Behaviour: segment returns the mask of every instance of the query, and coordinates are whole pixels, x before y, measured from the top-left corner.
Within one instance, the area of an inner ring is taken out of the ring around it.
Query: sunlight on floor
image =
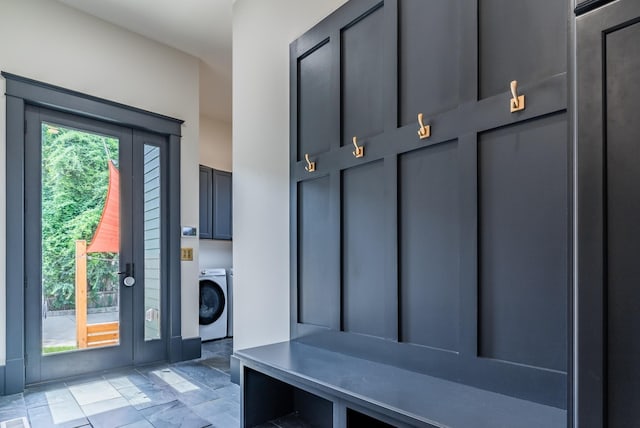
[[[104,380],[71,386],[67,389],[60,389],[49,391],[45,393],[54,424],[62,424],[93,415],[132,405],[138,405],[152,401],[126,377],[115,378],[118,385],[122,385],[127,390],[126,398],[110,383]]]
[[[60,424],[84,418],[84,414],[69,391],[70,390],[66,389],[58,389],[46,392],[45,394],[54,424]]]
[[[165,382],[175,390],[181,393],[198,390],[199,388],[195,385],[176,373],[167,367],[166,369],[158,370],[151,372]]]
[[[26,417],[20,417],[22,418],[17,418],[6,421],[0,422],[0,428],[30,428],[30,425]]]

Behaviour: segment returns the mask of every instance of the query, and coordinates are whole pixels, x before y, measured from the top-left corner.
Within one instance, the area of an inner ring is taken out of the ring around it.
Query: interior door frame
[[[168,315],[166,356],[168,361],[173,362],[200,356],[200,338],[182,340],[181,333],[180,200],[180,144],[182,120],[168,117],[8,73],[1,72],[6,81],[6,174],[7,179],[6,198],[6,243],[8,250],[6,256],[6,281],[6,360],[4,382],[0,382],[4,395],[22,392],[25,386],[25,289],[26,285],[25,264],[25,168],[25,110],[27,105],[34,105],[122,126],[163,135],[167,138],[167,228],[170,232],[166,238],[167,258],[166,266]]]

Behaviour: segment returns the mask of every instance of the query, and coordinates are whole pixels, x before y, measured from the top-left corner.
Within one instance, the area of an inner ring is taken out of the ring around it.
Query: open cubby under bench
[[[294,419],[297,426],[332,427],[418,426],[423,427],[525,428],[566,427],[566,411],[561,409],[492,392],[410,371],[404,369],[294,341],[290,341],[238,351],[235,355],[241,360],[242,416],[242,427],[271,426],[268,422],[288,419]]]

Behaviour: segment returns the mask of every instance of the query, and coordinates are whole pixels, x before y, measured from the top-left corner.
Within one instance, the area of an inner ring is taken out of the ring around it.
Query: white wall
[[[296,0],[235,0],[233,11],[233,128],[234,268],[234,349],[241,349],[289,339],[289,44],[347,0],[304,1]]]
[[[200,163],[219,170],[228,171],[232,171],[232,124],[202,115],[200,117],[200,142],[199,149]]]
[[[205,116],[200,116],[200,164],[208,166],[219,170],[228,171],[232,171],[232,124]],[[199,265],[200,269],[209,268],[226,268],[232,266],[232,253],[233,245],[231,241],[214,240],[204,239],[199,241]]]
[[[192,190],[198,186],[199,136],[198,60],[190,56],[79,12],[52,0],[2,0],[0,34],[0,69],[12,73],[184,120],[181,148],[181,185],[182,193],[181,208],[182,224],[198,225],[198,195]],[[197,283],[198,261],[182,263],[182,337],[193,337],[198,335],[197,307],[198,303]],[[0,241],[5,242],[6,188],[5,171],[6,123],[4,91],[5,82],[0,78],[2,97],[0,101],[0,224]],[[4,364],[6,327],[5,312],[5,260],[6,248],[2,244],[0,251],[0,364]],[[183,245],[194,247],[197,255],[198,240],[184,240]]]
[[[232,267],[232,257],[233,245],[232,241],[202,239],[199,244],[200,251],[199,256],[199,265],[200,269],[219,268],[227,268]]]

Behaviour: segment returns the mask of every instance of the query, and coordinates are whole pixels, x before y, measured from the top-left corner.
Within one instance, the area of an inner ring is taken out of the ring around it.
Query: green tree
[[[116,139],[46,124],[43,126],[42,143],[42,275],[44,295],[50,303],[49,309],[64,309],[73,307],[75,302],[75,240],[91,240],[99,222],[105,202],[108,184],[108,156],[118,159],[118,143]],[[117,254],[89,254],[87,272],[89,287],[89,299],[95,301],[98,292],[117,287]]]

